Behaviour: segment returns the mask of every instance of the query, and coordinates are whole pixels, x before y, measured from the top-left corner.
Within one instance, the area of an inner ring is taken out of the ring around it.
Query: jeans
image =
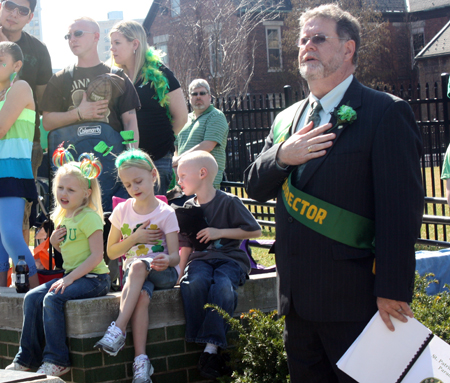
[[[151,269],[150,265],[147,261],[143,261],[146,265],[149,273],[142,287],[142,290],[146,291],[151,300],[154,289],[155,290],[159,290],[170,289],[174,287],[177,282],[178,278],[178,274],[177,270],[173,267],[169,267],[162,271],[158,271]],[[130,270],[131,265],[127,269],[124,275],[123,280],[124,286]]]
[[[155,195],[166,195],[169,186],[172,180],[173,173],[172,162],[173,152],[168,152],[165,156],[155,161],[154,162],[159,174],[160,179],[159,186],[155,185],[154,190]]]
[[[211,309],[204,309],[204,305],[208,303],[216,305],[220,307],[232,317],[237,304],[237,288],[245,283],[246,279],[246,275],[237,262],[231,260],[219,259],[210,259],[206,260],[193,260],[186,268],[185,273],[180,285],[181,292],[184,308],[186,323],[186,342],[209,343],[219,346],[223,349],[227,348],[226,334],[229,328],[228,324],[221,315]]]
[[[24,239],[22,229],[23,217],[25,204],[25,200],[19,197],[0,197],[0,272],[8,271],[10,267],[9,262],[9,256],[13,261],[14,265],[17,265],[19,255],[25,255],[25,260],[29,268],[29,276],[34,276],[37,272],[35,261]]]
[[[109,274],[100,274],[93,278],[83,277],[78,279],[64,290],[64,294],[48,292],[51,286],[57,279],[50,281],[31,290],[25,295],[23,307],[24,317],[19,350],[13,361],[29,368],[38,367],[44,362],[48,362],[65,367],[70,366],[69,351],[66,342],[66,323],[64,309],[64,304],[70,300],[92,298],[106,295],[110,288],[111,283]]]

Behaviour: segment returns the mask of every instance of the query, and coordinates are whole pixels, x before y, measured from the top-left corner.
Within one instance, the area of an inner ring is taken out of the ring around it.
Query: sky
[[[64,38],[71,21],[82,16],[88,16],[98,21],[102,21],[107,20],[107,13],[113,11],[123,11],[124,19],[145,19],[151,4],[151,0],[109,0],[105,1],[97,0],[76,0],[72,1],[64,0],[41,0],[41,15],[43,35],[43,40],[49,50],[52,61],[52,68],[61,69],[75,62],[76,59],[71,52],[69,48],[68,43]]]

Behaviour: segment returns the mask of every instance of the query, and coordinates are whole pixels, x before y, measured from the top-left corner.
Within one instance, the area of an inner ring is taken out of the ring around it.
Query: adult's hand
[[[413,313],[407,302],[405,302],[378,297],[377,300],[377,305],[382,319],[390,331],[395,331],[395,329],[390,318],[390,316],[394,317],[402,322],[407,323],[407,317],[413,318]]]
[[[278,151],[277,156],[277,161],[281,166],[294,165],[299,165],[305,163],[310,160],[325,155],[326,149],[332,146],[332,141],[336,136],[334,133],[322,134],[333,126],[329,123],[312,130],[313,126],[313,122],[311,122],[283,142]]]
[[[103,100],[92,102],[87,101],[86,96],[86,92],[83,92],[82,100],[78,108],[79,114],[83,120],[99,119],[104,117],[108,109],[108,105],[109,101],[107,100]]]

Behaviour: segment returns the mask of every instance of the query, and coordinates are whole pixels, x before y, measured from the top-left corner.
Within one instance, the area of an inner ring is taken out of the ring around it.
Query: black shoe
[[[226,364],[224,359],[221,355],[217,354],[211,354],[203,352],[200,357],[197,368],[200,372],[200,375],[205,378],[214,380],[219,377],[227,375],[231,375],[232,371]]]

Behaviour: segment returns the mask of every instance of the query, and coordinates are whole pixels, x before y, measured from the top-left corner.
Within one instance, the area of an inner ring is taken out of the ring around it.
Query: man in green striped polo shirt
[[[209,83],[203,79],[194,79],[189,86],[189,91],[190,101],[193,111],[188,116],[188,121],[178,135],[175,141],[176,152],[173,161],[173,167],[176,168],[179,160],[182,156],[193,151],[202,150],[209,152],[214,156],[218,165],[219,169],[214,181],[214,188],[219,189],[226,163],[226,149],[228,133],[229,129],[227,121],[223,113],[211,104],[211,97]]]

